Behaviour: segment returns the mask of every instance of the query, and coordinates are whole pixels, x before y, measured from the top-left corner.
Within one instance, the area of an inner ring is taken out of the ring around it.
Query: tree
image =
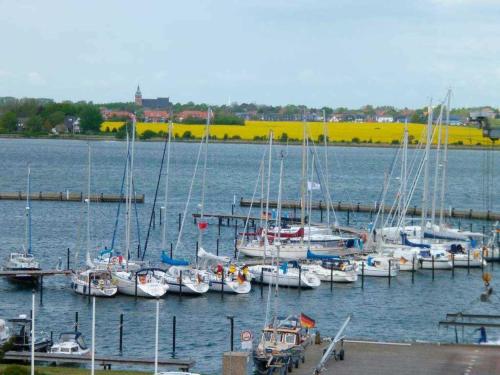
[[[42,131],[43,124],[43,120],[41,116],[37,115],[36,115],[29,118],[26,124],[26,129],[30,132],[37,133]]]
[[[80,116],[80,124],[83,132],[100,132],[100,126],[103,121],[102,115],[97,107],[93,106],[87,106],[81,111]]]
[[[7,132],[15,132],[17,129],[17,117],[15,113],[11,111],[4,113],[0,118],[0,131]]]
[[[64,121],[65,116],[64,112],[60,111],[57,111],[50,114],[47,119],[51,126],[54,127],[57,125],[62,124]]]
[[[148,140],[152,138],[157,137],[158,135],[157,133],[153,131],[148,129],[149,130],[145,130],[140,137],[143,140]]]

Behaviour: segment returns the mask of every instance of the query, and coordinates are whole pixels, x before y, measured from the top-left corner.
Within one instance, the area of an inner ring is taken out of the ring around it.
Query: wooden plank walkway
[[[109,356],[95,355],[95,361],[96,365],[110,369],[113,364],[117,365],[140,366],[154,366],[154,359],[135,358],[116,356]],[[42,362],[74,363],[87,364],[91,363],[91,358],[90,354],[85,356],[79,355],[65,355],[50,353],[41,353],[37,352],[35,355],[35,362]],[[195,365],[195,361],[191,359],[159,359],[157,364],[161,367],[172,367],[177,368],[182,371],[187,371]],[[31,352],[20,352],[10,351],[4,354],[4,360],[30,361]]]
[[[66,276],[71,274],[73,272],[70,270],[22,270],[10,271],[0,270],[0,277],[16,276],[20,275],[33,276],[39,276],[37,277],[45,276],[66,275]]]
[[[469,208],[468,210],[451,208],[444,212],[445,217],[494,221],[500,220],[500,212],[482,211],[475,211]],[[375,213],[379,210],[379,206],[374,204],[349,203],[345,202],[337,202],[332,204],[335,211],[339,211]],[[282,201],[282,208],[293,209],[300,209],[300,201]],[[312,208],[316,210],[325,211],[326,209],[326,202],[318,201],[312,203]],[[421,208],[415,206],[408,208],[407,215],[420,216],[421,214]],[[252,204],[251,199],[240,198],[240,206],[244,207],[248,207]],[[269,207],[273,208],[277,208],[277,201],[269,201]],[[391,209],[391,205],[385,205],[383,209],[385,213],[389,213]],[[255,200],[252,205],[255,207],[260,207],[260,200]]]
[[[500,359],[498,346],[441,344],[427,343],[392,343],[361,341],[345,340],[344,346],[345,352],[345,360],[339,361],[332,359],[321,373],[323,375],[349,375],[360,374],[383,375],[389,374],[410,375],[450,375],[460,374],[481,375],[500,374]],[[306,353],[306,362],[293,372],[298,375],[309,375],[314,374],[314,370],[323,353],[324,346],[318,345],[311,345]]]
[[[30,194],[30,200],[35,201],[51,201],[74,202],[83,202],[86,198],[86,194],[81,192],[71,192],[68,191],[64,192],[39,192]],[[124,195],[108,194],[101,193],[99,194],[91,194],[90,198],[91,202],[114,203],[125,202],[126,198]],[[0,192],[0,200],[26,200],[26,192]],[[145,203],[145,194],[138,194],[136,197],[136,203]]]

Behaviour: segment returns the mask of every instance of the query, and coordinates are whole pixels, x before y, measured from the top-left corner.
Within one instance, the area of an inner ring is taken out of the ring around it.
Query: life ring
[[[366,233],[362,233],[360,236],[360,237],[364,244],[365,242],[366,244],[368,237],[368,235]]]
[[[141,284],[146,284],[147,279],[145,275],[141,275],[140,277],[139,275],[139,280]]]

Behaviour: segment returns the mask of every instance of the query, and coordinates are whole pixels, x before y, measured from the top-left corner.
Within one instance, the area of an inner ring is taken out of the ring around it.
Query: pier
[[[444,216],[449,218],[470,219],[492,221],[496,221],[500,220],[500,212],[482,211],[477,211],[470,209],[461,209],[451,208],[444,211]],[[367,213],[377,213],[382,208],[384,213],[390,213],[391,209],[391,204],[380,207],[380,203],[374,204],[368,204],[341,202],[333,202],[331,208],[336,211],[358,212]],[[282,208],[298,210],[302,207],[299,201],[294,201],[286,200],[281,202]],[[252,200],[250,199],[240,198],[240,207],[260,207],[262,201],[258,200],[255,200],[252,205]],[[312,203],[312,209],[322,211],[320,212],[326,211],[327,207],[326,203],[322,201],[317,201]],[[408,208],[407,215],[420,216],[422,212],[420,207],[413,206]],[[273,208],[277,208],[277,201],[269,201],[269,207]]]
[[[394,374],[407,375],[488,374],[498,373],[500,366],[500,358],[498,354],[498,346],[478,345],[465,345],[430,343],[402,343],[344,340],[345,357],[344,361],[332,359],[326,364],[325,369],[318,374],[325,375],[337,375],[366,374],[379,375]],[[310,375],[315,373],[315,367],[323,354],[327,344],[323,343],[319,345],[310,345],[306,351],[306,361],[297,369],[293,369],[293,373],[300,375]]]
[[[67,191],[63,192],[43,192],[31,193],[28,198],[33,201],[50,201],[73,202],[83,202],[87,197],[86,193],[80,192],[72,192]],[[90,197],[91,202],[112,203],[116,203],[125,202],[127,198],[123,195],[115,194],[107,194],[101,193],[99,194],[91,194]],[[26,192],[0,192],[0,200],[27,200]],[[135,203],[145,203],[145,194],[137,194],[135,197]]]
[[[105,369],[111,370],[111,365],[140,366],[154,366],[154,359],[132,358],[117,356],[109,356],[95,355],[95,363],[101,366]],[[91,355],[73,355],[65,354],[43,353],[36,352],[35,357],[35,362],[46,362],[51,363],[55,362],[60,363],[66,363],[90,364],[91,360]],[[157,364],[161,367],[171,367],[179,369],[179,371],[188,371],[195,365],[195,361],[191,359],[167,359],[165,360],[159,359]],[[31,352],[20,352],[10,351],[4,354],[4,360],[29,362],[31,357]]]

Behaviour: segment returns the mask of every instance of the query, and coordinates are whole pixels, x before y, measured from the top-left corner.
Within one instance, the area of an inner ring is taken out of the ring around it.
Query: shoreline
[[[32,139],[55,140],[90,141],[126,142],[124,139],[117,139],[116,137],[107,135],[64,135],[28,136],[16,134],[0,134],[0,139]],[[357,143],[347,142],[329,142],[327,146],[335,147],[380,148],[399,148],[402,144],[380,143],[373,143],[361,142]],[[211,139],[209,143],[226,144],[250,144],[265,145],[269,144],[268,140],[257,140],[229,139],[225,140],[217,139]],[[458,150],[489,150],[500,151],[500,141],[496,146],[472,145],[463,145],[449,144],[447,149]],[[279,145],[289,145],[293,146],[302,145],[302,141],[283,142],[276,140],[272,143]],[[185,143],[199,143],[201,139],[173,139],[174,142]],[[155,137],[147,140],[137,138],[136,141],[141,142],[164,142],[164,138]],[[408,148],[413,149],[417,148],[418,144],[409,144]],[[323,143],[316,142],[316,146],[323,147]],[[430,146],[433,150],[438,147],[434,144]]]

